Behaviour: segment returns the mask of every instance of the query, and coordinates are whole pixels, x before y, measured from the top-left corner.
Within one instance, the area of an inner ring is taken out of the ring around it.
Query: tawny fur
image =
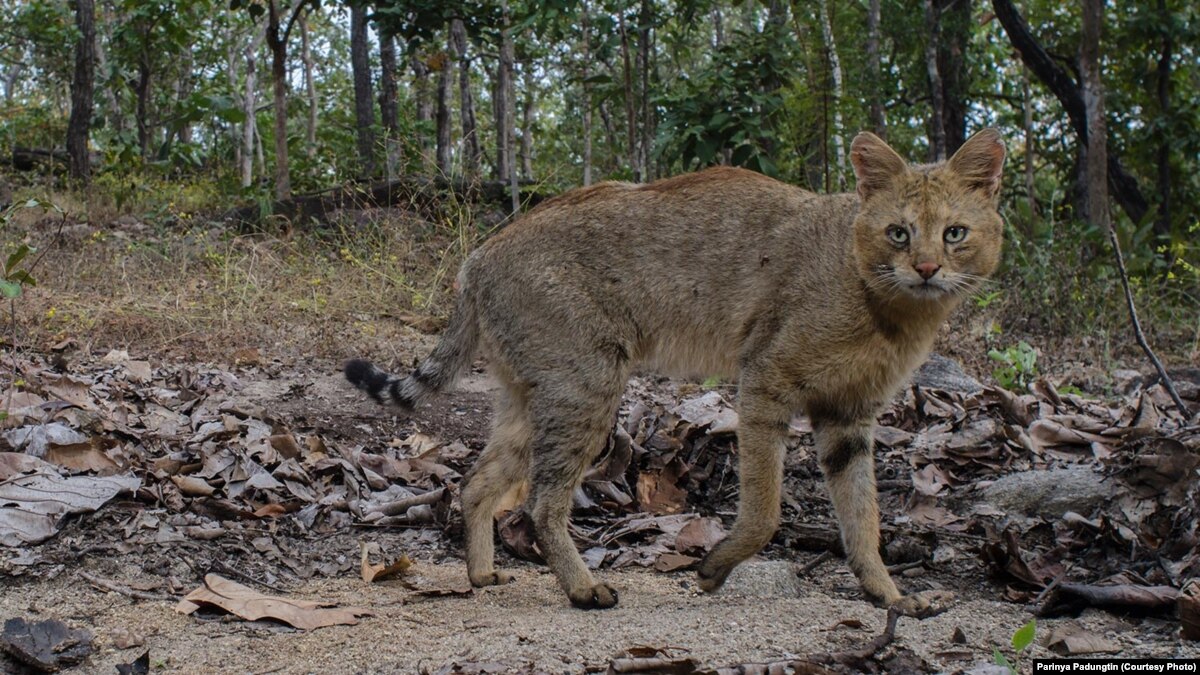
[[[949,163],[909,166],[876,136],[861,133],[851,146],[859,193],[819,196],[742,169],[716,168],[647,185],[605,183],[573,191],[539,206],[475,251],[461,269],[459,306],[438,348],[407,378],[390,378],[361,361],[347,367],[348,378],[378,398],[386,387],[396,402],[408,406],[447,384],[481,351],[501,385],[493,434],[463,489],[469,577],[477,585],[506,583],[512,576],[493,567],[493,518],[499,504],[528,489],[530,511],[544,556],[572,602],[581,607],[612,607],[618,594],[588,571],[567,533],[572,491],[606,442],[627,378],[638,368],[683,375],[721,375],[738,379],[740,506],[732,532],[700,563],[702,588],[717,589],[736,565],[763,548],[778,527],[785,433],[795,412],[808,412],[851,567],[867,593],[890,605],[902,598],[881,560],[871,430],[877,413],[927,355],[945,316],[994,270],[1001,256],[1002,222],[996,210],[1004,148],[996,131],[986,130],[970,139]],[[963,241],[946,242],[948,228],[966,227]],[[902,227],[909,236],[903,245],[889,238],[891,227]]]

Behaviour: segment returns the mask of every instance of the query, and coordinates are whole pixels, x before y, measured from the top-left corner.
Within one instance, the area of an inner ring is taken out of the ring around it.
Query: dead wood
[[[112,580],[102,578],[83,571],[78,571],[79,576],[93,585],[101,589],[117,593],[134,599],[158,601],[175,601],[177,598],[165,595],[136,590],[122,585]]]

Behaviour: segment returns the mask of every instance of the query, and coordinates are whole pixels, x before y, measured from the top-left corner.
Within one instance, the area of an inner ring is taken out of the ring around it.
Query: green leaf
[[[1005,656],[997,648],[993,647],[993,660],[996,665],[1006,668],[1011,672],[1015,672],[1012,666]]]
[[[8,276],[24,258],[30,253],[35,251],[35,249],[23,243],[16,251],[9,256],[5,264],[5,272]]]
[[[14,299],[20,296],[22,291],[21,284],[6,280],[0,280],[0,295],[10,299]]]
[[[1036,630],[1036,619],[1032,619],[1015,632],[1012,637],[1012,646],[1018,653],[1027,648],[1034,641]]]

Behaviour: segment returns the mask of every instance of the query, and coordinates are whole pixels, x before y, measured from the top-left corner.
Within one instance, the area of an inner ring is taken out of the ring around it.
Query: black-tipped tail
[[[344,375],[351,384],[381,404],[389,402],[408,410],[413,409],[420,398],[424,396],[427,388],[423,386],[412,377],[403,378],[386,372],[366,360],[354,359],[347,362],[344,367]]]

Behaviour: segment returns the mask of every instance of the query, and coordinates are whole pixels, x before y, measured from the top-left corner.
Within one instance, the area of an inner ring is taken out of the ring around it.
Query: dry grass
[[[272,235],[231,235],[222,226],[174,212],[160,224],[126,215],[118,217],[104,205],[104,218],[69,224],[54,243],[58,220],[33,212],[16,214],[3,239],[14,244],[23,236],[39,248],[53,245],[37,273],[39,284],[16,303],[20,343],[41,350],[70,339],[89,352],[115,348],[187,359],[228,360],[237,349],[256,348],[267,358],[341,358],[364,351],[382,360],[410,361],[409,347],[420,334],[436,331],[451,305],[453,277],[463,258],[482,238],[474,213],[464,205],[454,204],[427,218],[392,209],[346,211],[323,231]],[[70,211],[83,205],[68,194],[55,199]]]

